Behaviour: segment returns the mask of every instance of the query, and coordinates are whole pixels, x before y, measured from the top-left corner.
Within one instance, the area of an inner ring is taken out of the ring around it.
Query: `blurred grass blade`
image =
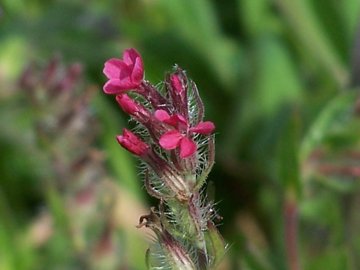
[[[299,155],[300,163],[303,164],[309,156],[314,149],[319,145],[327,134],[328,131],[334,126],[342,123],[344,119],[350,117],[353,112],[353,108],[356,98],[357,92],[353,91],[348,91],[340,94],[331,101],[329,103],[320,113],[318,117],[314,121],[309,130],[306,134],[301,144]]]
[[[257,63],[256,79],[255,84],[256,89],[254,98],[260,111],[259,114],[267,116],[272,115],[280,108],[289,102],[298,101],[300,97],[302,88],[300,81],[296,72],[296,68],[287,49],[281,41],[276,38],[267,38],[259,40],[256,47],[259,61]]]
[[[355,36],[352,49],[351,60],[352,67],[351,68],[351,78],[350,85],[351,87],[355,87],[360,86],[360,80],[359,76],[360,72],[360,20],[356,31],[355,32]]]
[[[256,0],[258,1],[250,0],[238,0],[239,16],[242,22],[245,26],[245,30],[253,37],[272,32],[280,26],[280,22],[279,20],[272,11],[271,2],[266,0]]]
[[[131,156],[128,152],[123,150],[117,143],[115,138],[115,134],[121,133],[122,128],[120,127],[121,119],[119,115],[113,108],[113,105],[108,103],[104,97],[97,95],[94,101],[96,107],[99,112],[99,117],[103,123],[102,140],[107,156],[108,160],[114,172],[119,183],[126,188],[139,199],[143,197],[141,189],[141,182],[137,176],[135,169],[136,167]],[[119,117],[116,117],[117,114]]]
[[[301,188],[300,184],[299,167],[298,153],[299,145],[299,140],[300,124],[299,113],[296,108],[290,108],[290,112],[288,112],[289,117],[288,121],[285,125],[283,133],[279,140],[278,151],[279,177],[283,185],[284,190],[288,196],[292,196],[295,201],[300,196]]]
[[[173,28],[171,31],[175,31],[176,35],[180,35],[190,46],[194,48],[197,54],[203,57],[208,63],[208,67],[214,70],[214,73],[225,88],[231,90],[238,77],[238,62],[233,60],[239,57],[238,47],[231,40],[226,38],[222,33],[217,19],[215,10],[210,1],[202,0],[195,1],[189,0],[159,0],[160,7],[166,10],[167,20]]]
[[[342,6],[342,10],[343,18],[347,27],[347,31],[349,40],[352,41],[354,34],[354,33],[359,26],[358,26],[360,22],[360,1],[356,0],[347,0],[341,2]]]
[[[296,36],[298,42],[305,46],[307,53],[317,60],[324,70],[328,70],[340,87],[345,87],[348,79],[348,74],[343,64],[339,59],[338,55],[322,30],[315,14],[312,12],[309,1],[301,0],[277,0],[275,1],[280,9],[289,25]]]
[[[279,120],[275,117],[285,105],[291,103],[298,103],[302,98],[302,92],[303,88],[300,81],[295,64],[291,58],[290,52],[282,41],[273,36],[265,36],[257,39],[255,48],[256,69],[252,70],[252,76],[254,79],[248,91],[248,96],[238,95],[238,100],[234,104],[235,108],[228,126],[225,130],[226,139],[222,141],[225,145],[222,147],[227,154],[237,150],[233,145],[238,145],[247,140],[246,148],[253,146],[252,152],[260,155],[264,158],[263,151],[259,152],[259,148],[264,149],[265,145],[270,147],[274,146],[274,137],[278,137],[281,132],[275,126],[279,124]],[[270,124],[263,125],[259,124],[260,121],[265,121]],[[250,136],[248,132],[253,132]],[[249,138],[244,138],[249,135]]]

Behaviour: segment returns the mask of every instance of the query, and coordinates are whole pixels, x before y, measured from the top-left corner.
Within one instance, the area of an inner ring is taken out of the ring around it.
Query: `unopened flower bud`
[[[123,134],[118,136],[117,135],[117,140],[120,145],[130,152],[138,156],[142,156],[148,153],[150,147],[133,133],[127,129],[123,129]]]
[[[204,135],[208,135],[212,133],[215,129],[215,126],[213,122],[209,121],[204,121],[206,122],[201,122],[197,125],[195,127],[191,127],[189,130],[194,133],[196,133]]]
[[[134,117],[137,120],[141,122],[146,122],[150,116],[150,114],[146,108],[140,104],[135,101],[127,95],[125,94],[121,94],[116,96],[116,100],[121,108],[123,109],[123,111]]]
[[[187,87],[187,79],[186,75],[184,71],[177,67],[175,71],[167,77],[166,82],[167,88],[172,100],[173,105],[178,113],[185,117],[185,119],[189,120],[188,110]]]
[[[184,87],[182,82],[178,74],[171,74],[170,77],[170,83],[173,90],[179,95],[181,95],[184,91]]]

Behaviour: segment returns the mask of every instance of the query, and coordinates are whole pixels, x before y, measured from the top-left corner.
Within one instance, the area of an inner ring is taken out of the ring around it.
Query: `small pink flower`
[[[142,156],[148,153],[150,147],[133,133],[127,129],[123,129],[123,134],[116,137],[119,144],[130,152],[138,156]]]
[[[176,128],[165,133],[160,137],[159,142],[161,147],[167,150],[172,150],[178,148],[180,149],[180,158],[186,158],[194,154],[197,148],[196,144],[190,137],[192,133],[196,133],[204,135],[208,135],[212,133],[215,128],[214,124],[211,121],[201,122],[194,127],[190,127],[185,118],[178,114],[170,116],[166,111],[162,110],[156,110],[154,116],[160,121]]]
[[[118,94],[131,89],[135,89],[139,87],[143,80],[144,75],[144,71],[143,62],[139,53],[135,49],[131,48],[132,49],[125,50],[123,54],[123,60],[114,58],[106,61],[103,71],[106,76],[109,80],[104,86],[103,89],[106,94]]]
[[[173,115],[171,116],[164,110],[163,110],[159,109],[161,110],[156,110],[154,114],[155,118],[162,122],[163,122],[176,128],[177,129],[186,129],[188,126],[188,124],[185,118],[182,116],[178,114]]]

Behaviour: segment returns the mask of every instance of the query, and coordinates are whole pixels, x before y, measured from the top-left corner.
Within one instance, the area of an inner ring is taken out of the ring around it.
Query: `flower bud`
[[[116,96],[116,100],[121,108],[123,109],[123,111],[134,117],[134,118],[140,122],[145,122],[149,119],[150,115],[150,114],[146,108],[140,104],[136,102],[126,94],[121,94]]]
[[[127,129],[123,129],[123,134],[116,137],[119,144],[127,150],[135,155],[140,156],[142,156],[148,153],[150,147],[133,133]]]
[[[173,90],[179,95],[181,95],[184,91],[184,89],[183,84],[178,74],[171,74],[170,77],[170,84]]]
[[[214,123],[210,121],[204,121],[206,122],[201,122],[197,125],[193,127],[190,128],[189,131],[195,133],[206,135],[208,135],[212,133],[214,131],[215,127]]]
[[[187,96],[188,88],[188,80],[184,71],[178,67],[176,67],[174,72],[167,76],[166,81],[167,90],[170,95],[171,99],[171,101],[177,113],[178,113],[185,117],[185,119],[189,120],[188,101],[189,101]]]

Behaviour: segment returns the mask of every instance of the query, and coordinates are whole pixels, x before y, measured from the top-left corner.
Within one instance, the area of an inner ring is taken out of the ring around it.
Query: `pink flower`
[[[135,89],[139,87],[143,80],[144,75],[144,71],[143,62],[139,53],[135,49],[131,48],[132,49],[125,50],[123,54],[123,60],[114,58],[106,61],[103,71],[107,78],[109,79],[104,86],[103,89],[106,94],[118,94],[131,89]]]
[[[138,156],[142,156],[148,153],[150,147],[133,133],[127,129],[123,129],[123,134],[116,137],[119,144],[130,152]]]
[[[180,158],[186,158],[194,154],[197,148],[197,147],[193,139],[190,137],[192,133],[196,133],[200,134],[207,135],[211,134],[215,128],[214,124],[211,121],[201,122],[197,125],[191,128],[188,123],[183,116],[177,114],[170,116],[166,111],[162,110],[156,110],[154,116],[160,121],[169,125],[173,126],[175,129],[168,131],[161,136],[159,140],[159,143],[161,147],[167,150],[172,150],[178,148],[180,149]]]
[[[162,122],[163,122],[176,128],[177,129],[186,129],[188,126],[188,124],[186,120],[182,115],[176,114],[171,116],[164,110],[156,110],[154,114],[155,118]]]

